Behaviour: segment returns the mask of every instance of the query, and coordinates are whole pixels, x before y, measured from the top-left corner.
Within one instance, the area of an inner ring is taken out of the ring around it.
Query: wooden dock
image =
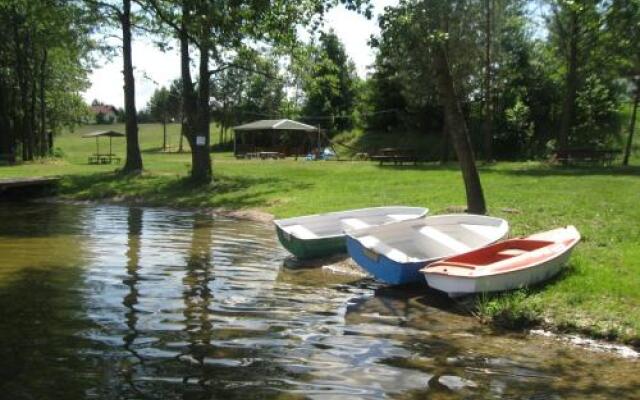
[[[0,196],[17,193],[32,194],[45,192],[55,187],[61,179],[60,177],[53,176],[51,177],[28,177],[20,178],[0,179]]]

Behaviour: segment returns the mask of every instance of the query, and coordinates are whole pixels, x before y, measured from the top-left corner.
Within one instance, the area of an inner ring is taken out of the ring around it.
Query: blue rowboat
[[[395,285],[424,281],[420,269],[431,263],[441,259],[487,246],[502,239],[507,235],[509,228],[507,221],[499,218],[467,214],[453,214],[436,216],[350,231],[347,231],[347,248],[350,256],[364,269],[378,280]]]
[[[419,207],[390,206],[388,207],[376,207],[304,216],[274,221],[278,238],[281,244],[291,253],[300,259],[306,259],[324,257],[347,252],[345,240],[345,229],[358,229],[401,221],[422,218],[428,213],[428,209]]]

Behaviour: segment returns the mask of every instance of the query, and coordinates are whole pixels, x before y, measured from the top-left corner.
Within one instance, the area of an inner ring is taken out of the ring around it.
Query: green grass
[[[577,248],[563,275],[544,286],[511,294],[479,299],[477,309],[482,317],[506,326],[525,326],[536,323],[640,345],[640,168],[637,153],[630,168],[557,168],[538,163],[500,163],[480,168],[490,214],[509,219],[513,235],[523,235],[568,224],[576,225],[585,239]],[[114,172],[115,166],[88,166],[85,158],[94,150],[95,140],[79,138],[79,132],[62,135],[56,142],[66,156],[60,160],[0,168],[0,177],[42,175],[63,175],[62,196],[73,199],[115,199],[152,205],[187,207],[257,208],[281,217],[358,207],[400,204],[430,207],[432,214],[461,210],[465,203],[465,194],[458,166],[381,167],[371,162],[312,162],[288,160],[268,161],[237,161],[228,153],[213,153],[215,183],[207,187],[193,187],[185,177],[189,172],[190,154],[158,153],[162,138],[158,125],[142,125],[140,132],[146,173],[139,177],[119,178]],[[171,144],[177,143],[177,126],[172,126]],[[115,151],[123,154],[124,141],[120,141]]]

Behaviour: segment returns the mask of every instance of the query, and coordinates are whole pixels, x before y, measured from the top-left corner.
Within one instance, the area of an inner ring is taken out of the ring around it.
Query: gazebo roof
[[[118,132],[110,130],[106,130],[108,131],[97,131],[89,133],[83,135],[81,136],[85,138],[102,137],[102,136],[109,137],[123,137],[126,135],[125,134]]]
[[[299,122],[287,119],[280,119],[278,120],[260,120],[245,124],[234,127],[232,128],[236,131],[250,131],[273,130],[300,131],[311,132],[315,132],[318,130],[316,127]]]

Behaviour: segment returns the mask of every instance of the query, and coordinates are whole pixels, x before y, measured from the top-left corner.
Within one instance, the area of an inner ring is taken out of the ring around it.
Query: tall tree
[[[468,130],[462,110],[455,89],[451,68],[449,64],[446,42],[448,39],[450,26],[447,19],[452,11],[446,0],[440,0],[425,11],[433,13],[432,19],[433,33],[431,41],[431,53],[434,69],[436,73],[439,94],[444,108],[445,124],[453,142],[460,165],[465,185],[467,201],[467,212],[471,213],[482,214],[486,213],[486,205],[483,191],[472,148]]]
[[[640,99],[640,0],[613,0],[607,14],[607,25],[610,31],[611,37],[610,45],[615,49],[620,61],[620,74],[629,80],[631,91],[632,104],[631,119],[629,123],[627,138],[624,150],[623,165],[628,165],[631,154],[636,125],[637,112]]]
[[[63,125],[72,125],[78,121],[85,108],[77,93],[86,87],[88,53],[92,47],[90,37],[92,18],[81,2],[67,2],[59,0],[7,0],[0,3],[0,33],[5,40],[0,42],[0,115],[0,154],[15,155],[19,148],[24,161],[48,155],[53,146],[53,132]]]
[[[303,84],[307,99],[302,112],[306,115],[320,118],[316,121],[330,130],[346,130],[352,127],[353,112],[355,108],[356,90],[358,77],[355,72],[355,65],[347,56],[344,46],[333,30],[326,33],[321,33],[318,46],[312,47],[311,55],[312,59],[308,63],[311,70],[304,73]]]
[[[625,148],[624,152],[623,165],[628,166],[632,148],[633,140],[636,128],[637,112],[640,101],[640,78],[637,78],[634,83],[635,85],[635,94],[633,97],[633,102],[630,122],[629,125],[629,130]]]
[[[150,99],[147,107],[154,120],[161,122],[163,126],[163,143],[162,147],[163,151],[167,151],[167,122],[176,115],[176,110],[172,109],[171,92],[165,87],[155,90]]]
[[[199,24],[197,33],[200,54],[199,65],[199,75],[197,105],[197,119],[195,125],[195,143],[192,143],[193,164],[192,171],[192,179],[198,183],[209,183],[212,179],[212,172],[210,152],[210,78],[211,74],[209,66],[212,48],[211,38],[214,22],[210,2],[203,0],[198,3],[197,12]],[[214,47],[214,51],[219,50]]]
[[[485,25],[484,29],[485,37],[484,89],[484,124],[483,128],[484,148],[484,157],[487,162],[491,162],[493,158],[493,120],[492,71],[493,67],[492,56],[492,45],[494,20],[493,15],[495,7],[495,0],[484,0]]]
[[[585,75],[582,70],[587,59],[594,46],[598,43],[598,37],[602,21],[600,12],[601,0],[576,1],[568,0],[552,0],[550,4],[552,12],[550,29],[552,34],[552,39],[556,44],[556,48],[565,61],[565,88],[560,127],[558,135],[558,148],[565,149],[569,146],[571,132],[576,118],[576,103],[581,86],[585,79]]]
[[[137,118],[137,114],[135,102],[135,80],[133,71],[132,52],[132,27],[131,0],[123,0],[122,7],[122,11],[119,15],[120,21],[122,28],[122,42],[123,64],[124,83],[125,115],[126,120],[125,124],[126,142],[126,161],[122,171],[124,173],[140,173],[143,168],[142,160],[139,143]]]
[[[315,0],[303,2],[295,1],[280,1],[273,3],[260,0],[247,0],[230,3],[224,2],[212,2],[205,0],[183,0],[179,3],[166,0],[145,0],[144,2],[155,14],[162,23],[170,28],[180,41],[181,53],[181,73],[183,89],[184,124],[192,149],[192,162],[191,179],[198,183],[209,183],[212,179],[211,165],[209,152],[210,134],[209,122],[210,112],[210,77],[232,66],[223,56],[231,51],[236,51],[246,46],[246,42],[267,42],[275,44],[292,44],[296,40],[296,26],[312,23],[327,10],[339,2],[333,1]],[[189,46],[192,44],[199,48],[198,87],[196,94],[191,78]],[[356,10],[368,4],[368,0],[340,0],[348,8]],[[370,16],[370,8],[365,11]]]
[[[126,149],[126,159],[125,164],[121,171],[124,174],[140,173],[143,169],[143,165],[139,142],[137,115],[135,100],[135,81],[132,54],[133,29],[138,25],[142,24],[143,18],[137,18],[132,9],[132,0],[113,1],[85,0],[87,4],[94,8],[95,12],[104,16],[104,23],[106,30],[119,28],[121,32],[121,45],[123,65],[125,119]]]
[[[408,75],[409,90],[423,94],[425,99],[433,95],[444,114],[446,130],[453,144],[461,169],[466,191],[468,212],[482,214],[486,212],[486,205],[479,175],[476,165],[469,133],[461,104],[471,96],[470,81],[476,60],[481,60],[482,41],[474,34],[478,35],[479,29],[469,30],[481,16],[478,4],[473,5],[466,2],[458,2],[452,3],[445,0],[428,1],[424,0],[418,1],[404,0],[396,7],[388,9],[381,21],[382,47],[400,60],[404,59],[405,64],[415,66],[415,75]],[[431,79],[416,79],[416,75],[421,76],[426,72],[425,77],[436,75],[435,89]]]

